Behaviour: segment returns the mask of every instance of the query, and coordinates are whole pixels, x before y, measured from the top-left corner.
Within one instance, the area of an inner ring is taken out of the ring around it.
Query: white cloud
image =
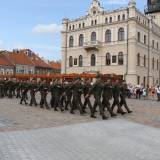
[[[61,25],[58,25],[54,23],[52,24],[47,25],[43,24],[40,24],[34,27],[32,31],[34,32],[32,33],[39,34],[52,34],[57,33],[61,31],[62,27]]]
[[[108,4],[114,4],[118,5],[125,4],[129,3],[129,0],[107,0],[103,3]]]

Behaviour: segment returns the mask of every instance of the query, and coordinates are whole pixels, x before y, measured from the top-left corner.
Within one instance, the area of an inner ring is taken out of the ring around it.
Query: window
[[[107,30],[105,34],[105,42],[111,42],[111,30]]]
[[[83,29],[85,27],[85,23],[83,23]]]
[[[123,14],[122,19],[123,20],[125,20],[125,14]]]
[[[71,30],[71,26],[69,26],[69,30]]]
[[[124,61],[124,57],[122,52],[121,51],[118,55],[118,63],[119,65],[123,65]]]
[[[140,42],[141,36],[139,31],[137,37],[138,35],[138,42]]]
[[[137,58],[137,66],[140,66],[140,53],[138,53]]]
[[[145,88],[146,85],[146,77],[143,77],[143,84]]]
[[[120,21],[120,17],[121,18],[119,14],[118,16],[118,21]]]
[[[70,36],[69,41],[69,47],[73,47],[74,41],[74,40],[73,36]]]
[[[152,60],[152,69],[154,69],[154,57]]]
[[[157,50],[159,50],[159,43],[157,41]]]
[[[152,40],[152,48],[154,48],[154,40]]]
[[[74,66],[77,66],[77,58],[75,58],[74,61]]]
[[[105,24],[109,23],[108,22],[108,18],[105,18]]]
[[[159,60],[157,58],[157,70],[159,70]]]
[[[83,56],[81,54],[79,57],[79,67],[82,67],[83,65]]]
[[[74,24],[72,27],[73,31],[75,28]]]
[[[94,25],[94,21],[92,19],[91,24],[92,27]]]
[[[117,56],[115,55],[113,56],[112,57],[112,63],[116,63],[117,61]]]
[[[140,82],[140,76],[137,76],[137,83],[139,86]]]
[[[73,65],[73,59],[71,55],[69,58],[69,67],[72,67]]]
[[[144,44],[146,44],[146,35],[144,35]]]
[[[81,24],[79,24],[79,28],[81,28]]]
[[[124,39],[124,28],[120,28],[118,31],[118,39],[119,41],[123,41]]]
[[[111,16],[109,22],[112,23],[112,18]]]
[[[97,20],[95,20],[95,25],[97,25]]]
[[[79,46],[83,46],[84,41],[84,37],[83,34],[80,34],[79,39]]]
[[[96,64],[96,59],[95,54],[92,54],[91,57],[91,66],[95,66]]]
[[[144,54],[144,67],[146,67],[146,56]]]
[[[96,41],[96,32],[92,32],[91,36],[91,40],[92,42]]]
[[[107,66],[111,65],[111,58],[110,53],[107,53],[106,56],[106,64]]]

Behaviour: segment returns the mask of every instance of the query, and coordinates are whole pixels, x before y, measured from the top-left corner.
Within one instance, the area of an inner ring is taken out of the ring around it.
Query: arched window
[[[96,41],[96,32],[92,32],[91,37],[91,41]]]
[[[112,23],[112,18],[111,16],[109,22]]]
[[[119,14],[118,16],[118,20],[119,22],[121,18]]]
[[[144,44],[146,44],[146,35],[144,35]]]
[[[146,67],[146,56],[144,54],[144,67]]]
[[[152,69],[156,68],[154,66],[154,61],[155,61],[153,57],[152,62]]]
[[[95,25],[97,25],[97,20],[95,20]]]
[[[69,41],[69,47],[73,47],[74,41],[74,40],[73,36],[70,36]]]
[[[73,59],[71,55],[69,58],[69,67],[73,67]]]
[[[94,21],[92,19],[91,24],[92,27],[94,25]]]
[[[92,54],[91,57],[91,66],[95,66],[96,64],[96,58],[95,54]]]
[[[120,28],[118,31],[118,39],[119,41],[123,41],[124,39],[124,28]]]
[[[159,70],[159,60],[157,58],[157,70]]]
[[[106,64],[107,66],[111,65],[111,57],[110,53],[107,53],[106,56]]]
[[[79,67],[82,67],[83,65],[83,56],[81,54],[79,57]]]
[[[125,20],[125,14],[123,14],[122,19]]]
[[[84,37],[83,34],[80,34],[79,39],[79,46],[83,46],[84,41]]]
[[[137,56],[137,66],[140,66],[140,53],[138,53]]]
[[[105,24],[109,23],[108,22],[108,18],[105,18]]]
[[[118,63],[119,65],[123,65],[124,61],[124,56],[122,52],[119,52],[118,57]]]
[[[138,42],[142,41],[141,40],[141,35],[139,31],[137,37],[138,35]]]
[[[107,30],[105,34],[105,42],[111,42],[111,30]]]

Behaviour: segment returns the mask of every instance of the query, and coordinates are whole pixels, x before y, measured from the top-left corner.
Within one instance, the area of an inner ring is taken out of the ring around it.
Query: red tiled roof
[[[51,66],[47,64],[47,63],[34,53],[33,53],[31,57],[32,62],[33,62],[36,67],[50,68],[51,68]]]
[[[20,52],[22,52],[26,54],[31,60],[32,62],[35,66],[35,67],[48,68],[46,69],[51,68],[53,68],[43,60],[37,55],[29,49],[21,49]],[[30,52],[32,54],[27,54]]]
[[[52,61],[51,63],[50,61],[50,66],[54,69],[61,70],[61,63],[59,63]]]
[[[29,57],[28,59],[28,56],[24,53],[21,52],[17,53],[10,52],[10,53],[7,54],[7,55],[11,61],[15,64],[30,65],[34,65],[32,61],[31,61]]]
[[[0,65],[7,66],[14,66],[14,64],[8,59],[4,53],[0,53]]]

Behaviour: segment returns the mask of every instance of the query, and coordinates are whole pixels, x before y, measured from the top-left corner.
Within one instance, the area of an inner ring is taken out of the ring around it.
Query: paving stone
[[[21,131],[0,133],[0,160],[83,160],[137,160],[159,160],[160,154],[159,150],[160,148],[160,129],[155,128],[130,122],[118,118],[116,119],[112,119],[108,121],[94,122],[78,124],[66,126],[52,128],[32,130],[28,131]]]

